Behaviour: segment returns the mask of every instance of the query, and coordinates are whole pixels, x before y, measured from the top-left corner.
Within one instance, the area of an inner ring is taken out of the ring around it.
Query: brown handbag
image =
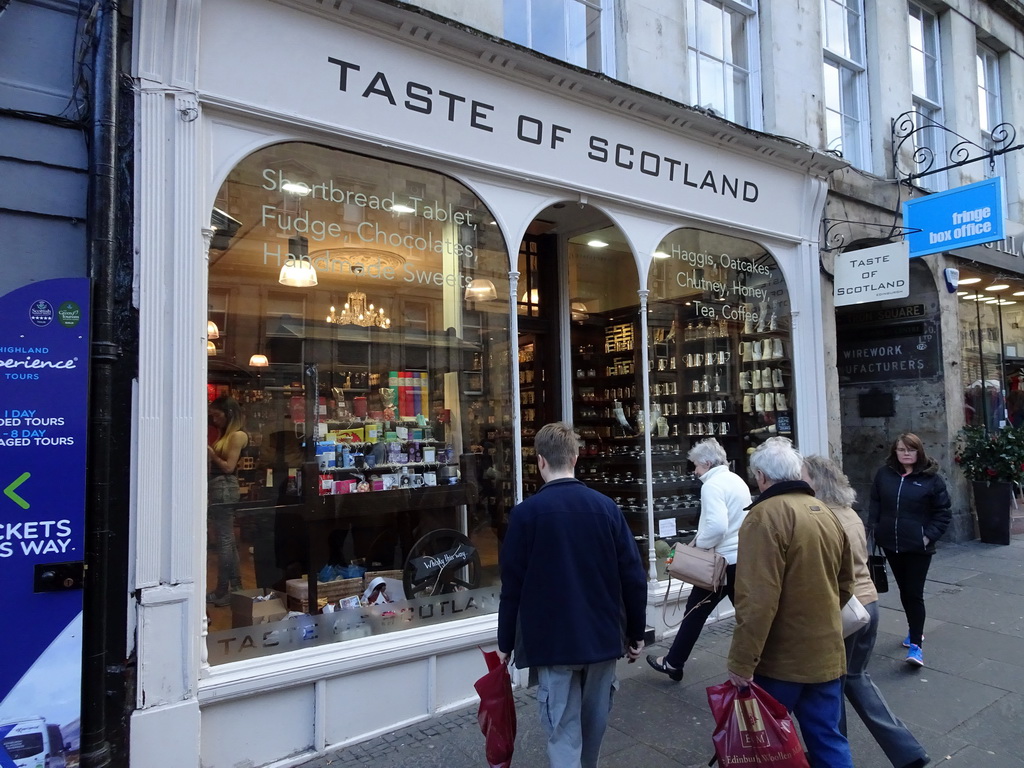
[[[672,560],[667,566],[668,573],[674,578],[715,593],[725,585],[727,563],[724,557],[712,549],[701,549],[691,544],[686,546],[676,546]]]

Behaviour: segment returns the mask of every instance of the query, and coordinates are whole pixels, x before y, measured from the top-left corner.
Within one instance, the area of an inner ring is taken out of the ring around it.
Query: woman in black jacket
[[[898,586],[901,600],[908,622],[908,634],[902,645],[908,649],[906,662],[923,667],[923,627],[926,615],[923,596],[924,586],[936,542],[944,533],[951,519],[950,499],[936,462],[927,456],[920,438],[912,433],[905,433],[896,438],[886,463],[876,474],[872,488],[868,523],[875,542],[883,548]]]

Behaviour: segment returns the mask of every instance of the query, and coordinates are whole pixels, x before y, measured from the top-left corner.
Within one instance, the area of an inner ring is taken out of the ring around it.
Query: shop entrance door
[[[0,297],[0,358],[7,362],[0,383],[0,583],[3,587],[0,612],[12,625],[4,634],[0,681],[0,766],[61,766],[78,764],[81,701],[83,580],[89,341],[89,279],[65,278],[32,283]]]
[[[522,429],[524,498],[536,492],[542,483],[537,467],[532,438],[544,424],[563,418],[563,408],[559,398],[561,375],[559,321],[562,308],[558,286],[559,265],[556,235],[526,235],[521,245],[519,263],[520,278],[518,307],[519,323],[520,412]]]

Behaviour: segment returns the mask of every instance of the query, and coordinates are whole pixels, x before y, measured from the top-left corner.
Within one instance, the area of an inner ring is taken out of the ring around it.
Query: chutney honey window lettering
[[[214,664],[489,613],[496,609],[499,505],[494,479],[512,476],[507,453],[490,449],[511,408],[508,269],[505,245],[490,213],[467,187],[436,172],[306,143],[284,143],[261,149],[238,164],[221,187],[211,217],[208,333],[209,497],[206,511],[208,658]]]

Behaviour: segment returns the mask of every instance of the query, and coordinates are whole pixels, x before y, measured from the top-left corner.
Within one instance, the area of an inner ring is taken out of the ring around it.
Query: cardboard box
[[[272,589],[260,588],[249,590],[239,590],[231,594],[232,627],[238,627],[265,624],[278,621],[284,619],[288,612],[285,595]],[[254,597],[262,597],[268,595],[273,596],[267,600],[254,601]]]
[[[318,604],[321,609],[326,602],[335,602],[344,597],[361,594],[363,587],[363,580],[361,576],[356,578],[340,579],[329,582],[317,582],[317,590]],[[308,588],[308,580],[304,579],[291,579],[286,581],[287,603],[288,609],[305,613],[309,613]]]

